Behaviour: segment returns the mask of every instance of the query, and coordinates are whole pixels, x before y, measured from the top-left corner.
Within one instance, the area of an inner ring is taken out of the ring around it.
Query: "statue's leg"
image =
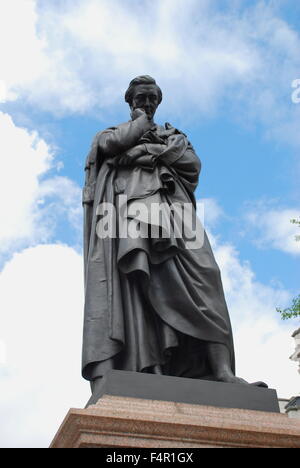
[[[228,349],[225,345],[220,343],[208,342],[207,345],[207,350],[208,358],[213,374],[215,380],[230,383],[234,383],[249,384],[243,379],[235,376],[232,370],[231,365],[230,353]]]

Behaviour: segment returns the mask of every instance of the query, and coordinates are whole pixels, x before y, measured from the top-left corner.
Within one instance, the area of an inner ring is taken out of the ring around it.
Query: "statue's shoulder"
[[[163,128],[165,133],[167,131],[170,135],[174,134],[175,135],[182,135],[187,138],[187,135],[183,132],[177,128],[173,126],[168,122],[166,122]]]
[[[117,127],[118,126],[113,126],[107,128],[103,130],[98,131],[92,140],[91,147],[86,159],[86,167],[87,167],[91,164],[95,163],[97,158],[97,155],[99,147],[99,142],[102,136],[116,129]]]
[[[195,151],[191,143],[188,138],[188,137],[184,132],[173,126],[169,123],[167,122],[164,127],[160,127],[164,130],[162,131],[169,136],[176,135],[183,137],[186,141],[188,146],[188,149]]]
[[[102,130],[98,131],[94,137],[92,141],[92,148],[95,144],[96,147],[98,145],[99,139],[100,139],[102,135],[106,134],[117,129],[120,126],[112,126]]]

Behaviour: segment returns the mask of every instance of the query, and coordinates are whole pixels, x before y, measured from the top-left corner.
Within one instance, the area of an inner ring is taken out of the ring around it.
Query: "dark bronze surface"
[[[234,351],[231,326],[223,290],[220,272],[206,234],[201,248],[190,249],[186,247],[186,240],[170,238],[163,241],[151,238],[101,238],[97,233],[97,224],[100,218],[98,208],[102,202],[111,203],[119,215],[121,195],[127,197],[128,203],[139,199],[149,206],[154,202],[190,204],[194,212],[196,206],[194,192],[197,186],[201,163],[186,135],[169,124],[162,126],[155,124],[153,118],[162,97],[161,91],[151,77],[143,76],[132,81],[126,94],[126,100],[130,106],[131,120],[98,133],[95,138],[86,162],[86,181],[83,193],[84,215],[85,303],[82,372],[85,379],[92,381],[92,390],[97,387],[102,376],[112,369],[238,383],[246,383],[235,376]]]

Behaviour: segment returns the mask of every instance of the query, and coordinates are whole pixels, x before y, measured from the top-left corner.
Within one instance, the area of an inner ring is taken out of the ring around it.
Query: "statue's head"
[[[155,113],[158,106],[162,100],[162,92],[155,80],[151,77],[147,75],[143,75],[135,78],[131,81],[125,95],[125,101],[129,104],[131,111],[133,111],[138,108],[143,109],[146,113],[149,119],[153,119]]]

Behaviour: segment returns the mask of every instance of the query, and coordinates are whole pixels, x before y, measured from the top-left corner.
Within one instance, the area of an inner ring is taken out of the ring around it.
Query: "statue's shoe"
[[[256,386],[264,388],[268,388],[268,385],[265,383],[261,381],[256,381],[258,382],[251,383],[250,385]]]

